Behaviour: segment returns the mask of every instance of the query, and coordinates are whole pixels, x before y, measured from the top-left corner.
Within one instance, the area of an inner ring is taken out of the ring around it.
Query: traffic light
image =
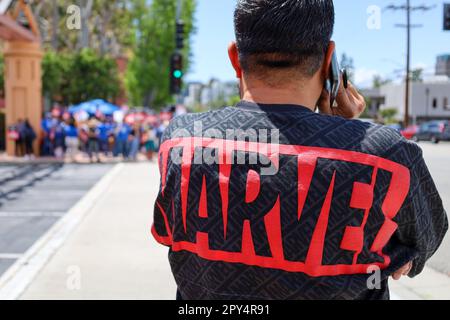
[[[176,48],[179,49],[179,50],[184,48],[184,22],[180,20],[178,20],[176,24]]]
[[[170,90],[171,94],[180,94],[181,92],[182,87],[183,67],[183,57],[180,53],[176,53],[172,55],[171,60],[170,81]]]
[[[449,31],[450,31],[450,4],[444,4],[444,30]]]

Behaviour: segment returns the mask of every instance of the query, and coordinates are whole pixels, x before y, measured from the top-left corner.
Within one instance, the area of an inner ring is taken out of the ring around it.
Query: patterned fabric
[[[175,118],[164,134],[160,151],[161,189],[155,204],[152,234],[159,243],[170,247],[169,260],[182,299],[389,299],[388,277],[411,260],[415,264],[409,276],[416,276],[423,270],[425,263],[438,248],[448,228],[447,217],[440,198],[423,158],[420,148],[389,128],[357,121],[317,114],[304,107],[289,105],[259,105],[243,101],[236,106],[201,114],[190,114]],[[374,290],[368,286],[374,279],[380,283]]]

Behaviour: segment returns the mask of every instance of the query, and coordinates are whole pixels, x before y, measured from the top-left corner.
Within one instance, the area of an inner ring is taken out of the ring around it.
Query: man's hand
[[[398,270],[394,273],[392,274],[392,278],[395,280],[400,280],[402,276],[407,276],[411,270],[413,266],[413,264],[414,263],[410,262]]]
[[[320,98],[318,105],[320,113],[330,115],[340,116],[347,119],[351,119],[358,118],[364,111],[366,107],[366,103],[364,98],[349,81],[347,90],[344,87],[342,80],[341,83],[338,95],[336,99],[337,107],[332,107],[330,104],[330,93],[324,89]]]

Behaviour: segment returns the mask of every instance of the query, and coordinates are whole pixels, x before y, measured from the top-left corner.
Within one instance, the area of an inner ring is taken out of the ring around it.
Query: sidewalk
[[[174,299],[176,292],[176,288],[167,259],[167,249],[157,244],[151,237],[150,230],[154,197],[159,187],[159,175],[156,164],[144,163],[118,164],[104,179],[106,183],[101,182],[81,200],[81,209],[67,213],[80,219],[79,225],[73,228],[73,232],[69,231],[51,230],[52,234],[36,253],[30,255],[32,270],[27,272],[28,262],[22,260],[16,273],[16,278],[20,277],[23,281],[14,281],[14,277],[8,282],[16,282],[9,286],[9,298],[32,299]],[[5,290],[0,281],[0,298]],[[58,249],[54,243],[59,241],[63,244]],[[36,273],[40,263],[44,267]],[[52,249],[56,249],[55,254],[51,253]]]
[[[444,274],[438,272],[428,267],[426,267],[423,273],[417,277],[413,279],[406,277],[404,277],[399,281],[390,280],[390,286],[393,299],[412,300],[450,300],[450,277]]]
[[[28,254],[0,279],[0,298],[17,299],[174,299],[176,288],[167,259],[167,249],[159,245],[151,238],[149,230],[151,225],[153,201],[159,188],[159,176],[156,164],[142,163],[117,164],[79,203],[32,248]],[[391,281],[391,286],[393,299],[450,299],[450,278],[427,267],[423,274],[415,279],[403,278],[400,282]]]

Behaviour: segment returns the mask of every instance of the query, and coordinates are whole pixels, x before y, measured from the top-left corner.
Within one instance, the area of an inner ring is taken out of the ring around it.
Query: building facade
[[[230,98],[239,94],[238,88],[236,82],[231,81],[229,82],[223,82],[217,79],[211,79],[208,83],[204,84],[199,82],[192,82],[187,84],[185,94],[183,98],[184,105],[191,109],[195,109],[198,111],[206,111],[211,109],[225,106]]]
[[[413,123],[420,123],[431,120],[450,120],[450,82],[448,79],[445,81],[430,81],[411,83],[411,89],[410,108],[409,113]],[[389,84],[382,86],[379,90],[379,96],[384,98],[384,104],[380,105],[380,109],[386,109],[393,108],[398,110],[397,116],[400,121],[404,118],[405,110],[405,84]]]
[[[446,55],[441,55],[437,57],[436,68],[436,75],[441,76],[445,76],[450,77],[450,54],[444,54]]]

